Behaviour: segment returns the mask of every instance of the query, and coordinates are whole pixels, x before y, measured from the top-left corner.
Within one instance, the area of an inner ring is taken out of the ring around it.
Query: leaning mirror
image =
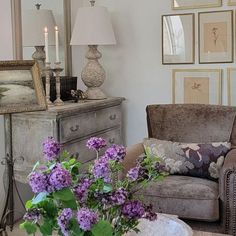
[[[194,53],[195,49],[194,34],[194,14],[179,14],[177,15],[166,15],[162,16],[162,60],[163,64],[194,64]]]
[[[32,59],[38,60],[41,68],[43,67],[43,61],[45,57],[44,51],[45,39],[44,31],[46,26],[48,31],[48,57],[53,67],[54,62],[58,61],[58,57],[61,63],[61,67],[64,67],[64,75],[71,75],[71,48],[69,43],[71,35],[71,27],[70,14],[71,16],[70,0],[42,0],[38,1],[26,0],[12,0],[13,29],[15,36],[15,59],[23,59],[25,60]],[[56,53],[55,25],[58,27],[58,51],[59,57]]]

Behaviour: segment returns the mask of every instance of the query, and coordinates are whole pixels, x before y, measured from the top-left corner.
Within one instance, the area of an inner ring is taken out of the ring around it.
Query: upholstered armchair
[[[219,222],[221,225],[222,232],[236,236],[236,148],[236,123],[235,119],[236,113],[236,107],[232,107],[208,105],[200,105],[184,104],[182,105],[149,105],[146,110],[147,116],[148,136],[151,138],[186,143],[201,143],[224,142],[230,142],[232,147],[225,159],[220,175],[219,181],[213,181],[208,179],[186,176],[174,175],[170,175],[162,182],[158,182],[152,183],[148,188],[140,190],[138,194],[142,195],[147,203],[151,203],[156,211],[165,213],[178,215],[180,218],[208,222]],[[142,142],[127,149],[127,155],[124,162],[125,172],[135,165],[137,157],[145,151]]]

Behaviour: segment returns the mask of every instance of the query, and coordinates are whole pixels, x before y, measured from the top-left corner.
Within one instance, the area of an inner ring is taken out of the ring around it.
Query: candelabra
[[[52,105],[53,105],[52,101],[50,99],[50,77],[52,73],[53,70],[51,69],[50,64],[51,64],[50,62],[46,62],[45,65],[44,71],[46,79],[45,86],[46,99],[47,105],[51,106]]]
[[[61,91],[60,78],[60,73],[64,70],[60,67],[61,63],[62,62],[55,62],[55,68],[53,70],[54,74],[55,72],[56,86],[56,100],[54,101],[54,105],[59,106],[64,105],[64,103],[61,99],[61,93],[60,89]]]

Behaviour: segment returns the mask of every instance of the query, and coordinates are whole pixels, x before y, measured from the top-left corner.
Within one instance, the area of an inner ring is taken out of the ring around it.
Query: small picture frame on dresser
[[[0,114],[7,114],[23,112],[36,111],[46,110],[47,108],[42,82],[40,78],[40,74],[38,66],[34,61],[23,60],[21,61],[0,61]]]

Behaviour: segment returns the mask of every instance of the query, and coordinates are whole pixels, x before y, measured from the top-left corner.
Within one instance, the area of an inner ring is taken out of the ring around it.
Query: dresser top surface
[[[47,111],[43,111],[29,112],[14,114],[15,117],[31,116],[40,117],[49,117],[62,116],[66,115],[67,116],[74,113],[80,113],[92,111],[97,110],[104,108],[120,105],[125,99],[121,97],[109,97],[109,98],[101,100],[82,100],[77,103],[70,101],[65,102],[65,104],[61,106],[49,106]]]

